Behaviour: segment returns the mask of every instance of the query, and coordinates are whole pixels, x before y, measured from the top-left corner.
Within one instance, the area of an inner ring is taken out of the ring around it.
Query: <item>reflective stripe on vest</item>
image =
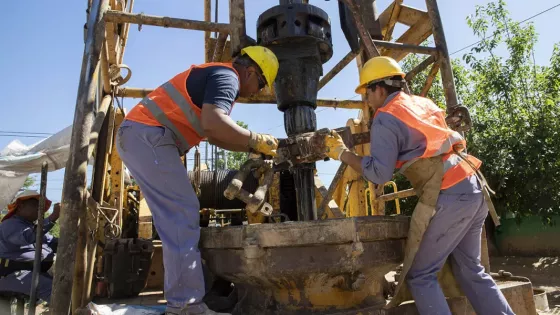
[[[173,101],[180,108],[187,119],[191,126],[200,137],[204,137],[204,133],[201,124],[200,119],[197,117],[188,101],[184,98],[178,90],[168,81],[161,86]]]
[[[153,100],[147,96],[139,102],[143,105],[153,114],[156,120],[164,126],[170,129],[174,134],[178,141],[179,148],[182,152],[186,152],[191,146],[185,138],[177,128],[168,118],[165,114]]]
[[[410,96],[402,92],[394,97],[390,102],[383,107],[377,110],[376,115],[380,112],[384,112],[392,115],[410,128],[414,129],[423,134],[426,139],[426,148],[422,156],[408,161],[398,161],[396,166],[402,173],[419,158],[428,158],[436,156],[442,156],[444,164],[444,174],[441,188],[446,189],[451,187],[471,175],[475,173],[475,169],[459,156],[455,153],[463,154],[476,169],[480,167],[481,161],[472,156],[461,153],[466,148],[466,142],[462,136],[457,132],[450,129],[445,121],[444,111],[438,107],[430,100],[422,97],[414,96]]]

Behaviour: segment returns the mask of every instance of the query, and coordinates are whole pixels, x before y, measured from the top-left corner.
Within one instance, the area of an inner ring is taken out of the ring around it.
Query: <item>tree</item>
[[[28,176],[27,176],[22,187],[22,190],[24,190],[28,189],[36,183],[36,179],[34,177]]]
[[[217,169],[223,169],[225,168],[233,170],[238,170],[241,166],[247,159],[249,155],[245,152],[239,152],[225,151],[224,149],[223,153],[227,156],[227,166],[223,157],[217,159]],[[237,125],[243,128],[247,129],[248,125],[241,121],[236,121]]]
[[[532,23],[521,25],[511,21],[504,0],[481,6],[477,6],[475,14],[468,17],[467,22],[480,41],[460,60],[452,60],[457,92],[460,102],[469,108],[473,121],[473,128],[466,134],[469,152],[483,161],[482,171],[497,194],[493,199],[498,213],[503,216],[512,215],[519,219],[529,215],[540,215],[548,222],[553,214],[560,214],[560,183],[558,179],[560,175],[560,139],[559,135],[560,121],[558,114],[560,110],[560,44],[555,45],[549,65],[543,66],[535,65],[533,48],[538,38]],[[440,106],[445,106],[439,74],[428,96]],[[410,85],[413,94],[419,94],[427,75],[426,71],[416,77]],[[420,59],[413,55],[405,59],[403,68],[408,72]],[[401,207],[404,211],[410,213],[415,203],[407,199]],[[396,177],[400,190],[411,186],[401,177]],[[503,57],[498,55],[504,48],[507,53]]]

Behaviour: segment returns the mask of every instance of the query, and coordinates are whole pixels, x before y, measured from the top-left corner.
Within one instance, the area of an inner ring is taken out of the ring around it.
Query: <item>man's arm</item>
[[[327,140],[327,146],[331,147],[332,154],[328,154],[331,158],[338,159],[376,184],[383,184],[391,180],[398,157],[399,151],[399,146],[398,137],[390,121],[386,121],[381,119],[376,119],[372,125],[370,149],[370,156],[361,157],[347,150],[338,134],[333,137],[341,140]],[[334,152],[342,152],[337,154]]]
[[[249,146],[250,132],[236,124],[224,111],[224,110],[212,104],[204,104],[202,107],[202,126],[209,142],[218,146],[224,149],[232,151],[245,152],[249,152]]]

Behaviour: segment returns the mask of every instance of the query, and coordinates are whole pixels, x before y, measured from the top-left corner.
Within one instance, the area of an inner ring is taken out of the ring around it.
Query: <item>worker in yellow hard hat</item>
[[[205,138],[211,143],[227,150],[247,152],[251,150],[272,156],[276,154],[278,140],[271,135],[254,133],[237,125],[229,116],[237,98],[251,96],[267,86],[272,87],[279,68],[278,60],[272,51],[262,46],[250,46],[242,49],[240,54],[230,63],[211,63],[196,65],[172,78],[149,94],[128,113],[118,132],[117,148],[120,156],[139,186],[153,215],[155,226],[162,241],[165,275],[164,291],[167,302],[166,314],[217,314],[208,308],[202,301],[205,291],[200,254],[198,249],[199,233],[199,203],[180,157]]]
[[[405,74],[396,61],[388,57],[374,57],[365,63],[360,72],[360,83],[355,92],[365,95],[367,103],[375,113],[371,128],[370,156],[361,157],[348,150],[337,133],[333,132],[325,138],[329,156],[347,164],[375,184],[382,185],[392,179],[395,168],[407,177],[419,197],[419,201],[413,213],[401,279],[389,307],[397,305],[413,297],[420,314],[451,314],[445,296],[459,291],[454,282],[438,283],[438,271],[449,272],[449,268],[443,268],[446,263],[451,264],[454,278],[471,303],[477,314],[513,314],[512,310],[495,283],[481,264],[481,236],[483,225],[490,208],[488,189],[479,170],[482,161],[465,153],[466,141],[459,133],[449,128],[445,119],[445,112],[427,98],[411,95],[404,92],[406,85]]]

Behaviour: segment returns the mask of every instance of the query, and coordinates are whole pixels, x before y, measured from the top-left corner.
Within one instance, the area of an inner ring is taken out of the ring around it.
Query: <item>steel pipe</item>
[[[78,235],[78,224],[80,216],[86,209],[87,182],[86,175],[91,127],[93,123],[96,94],[98,84],[97,73],[102,45],[105,37],[105,29],[104,16],[109,8],[109,0],[93,0],[91,10],[88,19],[88,25],[76,105],[70,147],[70,156],[66,164],[61,211],[60,234],[55,271],[51,301],[51,313],[56,314],[68,314],[70,305],[75,258]]]
[[[121,11],[109,10],[105,16],[105,21],[115,23],[129,23],[143,25],[159,26],[172,28],[196,30],[202,31],[229,32],[229,24],[192,20],[176,18],[156,16],[141,14],[126,13]]]
[[[318,99],[316,103],[317,107],[326,107],[348,109],[363,109],[363,102],[356,100],[344,100],[322,99]],[[116,92],[116,96],[120,97],[137,98],[142,98],[146,96],[155,89],[138,88],[130,87],[119,87]],[[257,96],[242,98],[244,97],[240,97],[237,101],[237,103],[254,104],[276,104],[276,100],[274,96],[268,95],[255,95]]]
[[[325,75],[320,79],[319,84],[318,90],[320,90],[328,83],[339,73],[353,60],[354,60],[358,53],[355,53],[351,51],[336,65]]]
[[[377,40],[373,40],[376,46],[385,48],[390,49],[400,50],[412,53],[425,54],[436,56],[438,52],[437,48],[433,47],[420,46],[400,43],[398,42],[392,42]]]
[[[38,217],[36,229],[35,231],[36,235],[35,252],[32,276],[30,299],[29,314],[34,315],[36,310],[37,290],[41,268],[42,248],[42,244],[44,235],[43,231],[44,221],[44,214],[46,203],[46,194],[48,170],[48,162],[43,162],[41,172],[40,195],[38,210]]]
[[[439,53],[439,61],[441,70],[441,74],[445,97],[448,111],[454,107],[459,106],[458,99],[455,87],[452,66],[447,46],[446,40],[437,2],[436,0],[426,0],[426,4],[432,25],[434,41]]]

